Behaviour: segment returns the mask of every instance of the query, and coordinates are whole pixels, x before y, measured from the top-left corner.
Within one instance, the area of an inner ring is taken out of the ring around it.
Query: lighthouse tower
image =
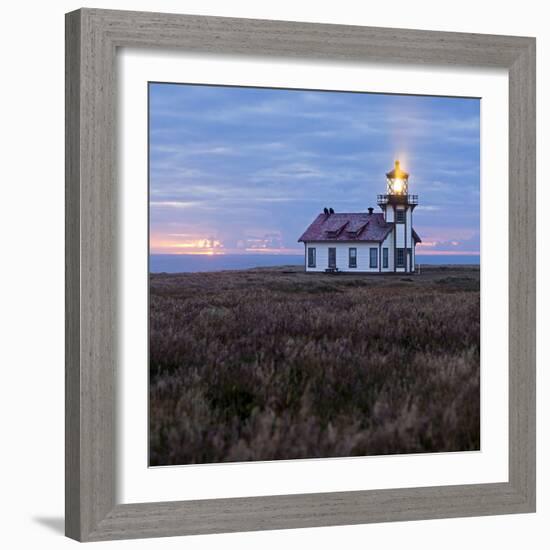
[[[386,194],[378,195],[378,204],[384,212],[384,218],[386,222],[394,224],[393,236],[394,240],[393,246],[394,258],[393,264],[395,272],[413,272],[415,268],[415,245],[418,238],[413,229],[413,211],[418,203],[418,195],[409,195],[409,174],[400,168],[400,162],[396,159],[394,168],[386,174],[387,180],[387,187]]]

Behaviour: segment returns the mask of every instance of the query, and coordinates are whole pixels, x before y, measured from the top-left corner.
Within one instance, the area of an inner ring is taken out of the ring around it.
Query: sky
[[[479,254],[480,147],[480,103],[478,99],[236,87],[151,83],[149,89],[150,250],[151,254],[303,254],[303,244],[296,241],[322,209],[330,206],[337,212],[362,212],[376,205],[377,194],[386,192],[386,174],[397,159],[409,174],[409,193],[419,195],[419,204],[414,211],[413,225],[423,242],[417,246],[417,254]]]

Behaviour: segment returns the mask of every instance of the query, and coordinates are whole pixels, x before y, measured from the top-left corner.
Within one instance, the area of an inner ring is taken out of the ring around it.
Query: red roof
[[[384,222],[384,217],[382,213],[343,213],[325,214],[321,213],[317,217],[300,238],[298,242],[311,241],[383,241],[392,228],[393,224]]]
[[[341,213],[325,214],[321,213],[317,217],[306,230],[297,242],[325,241],[359,241],[382,242],[390,232],[394,224],[390,222],[385,222],[383,213]],[[413,237],[417,243],[421,240],[413,229]]]

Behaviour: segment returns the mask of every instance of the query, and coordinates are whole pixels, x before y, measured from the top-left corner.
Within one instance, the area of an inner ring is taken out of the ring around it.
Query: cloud
[[[288,179],[299,180],[307,178],[315,178],[320,179],[324,177],[323,172],[316,167],[310,164],[300,163],[292,163],[294,164],[276,166],[271,168],[264,169],[257,172],[251,177],[252,181],[278,180],[283,179]]]
[[[212,144],[206,144],[184,148],[172,145],[167,145],[160,144],[156,145],[152,145],[150,150],[153,154],[158,153],[162,154],[175,155],[180,158],[196,155],[230,155],[237,154],[237,151],[231,147]]]
[[[190,208],[195,207],[201,203],[194,201],[150,201],[149,205],[153,208]]]
[[[397,157],[411,174],[410,191],[420,195],[420,205],[415,211],[415,227],[442,230],[430,232],[435,242],[461,242],[462,229],[479,230],[479,100],[367,94],[175,85],[155,85],[151,87],[150,140],[150,177],[151,229],[173,234],[199,232],[203,238],[213,235],[229,249],[236,249],[237,240],[245,241],[249,237],[280,233],[282,242],[292,244],[325,204],[341,211],[364,211],[376,202],[376,194],[385,191],[385,175]],[[445,236],[446,229],[459,232]],[[263,228],[251,234],[250,227]]]
[[[422,236],[422,230],[418,228],[423,242],[417,245],[417,254],[435,254],[443,252],[456,254],[458,255],[463,254],[474,255],[479,254],[480,248],[480,237],[479,232],[464,228],[442,229],[435,228],[428,230]],[[457,238],[446,238],[448,234]]]

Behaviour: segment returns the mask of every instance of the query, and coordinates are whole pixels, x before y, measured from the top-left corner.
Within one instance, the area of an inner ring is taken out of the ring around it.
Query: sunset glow
[[[481,255],[479,251],[455,250],[439,250],[421,249],[417,244],[416,255],[419,256],[477,256]]]
[[[151,237],[150,246],[151,253],[162,254],[200,254],[204,255],[225,254],[222,243],[218,240],[205,237],[201,238],[183,239],[181,235],[163,235]]]

